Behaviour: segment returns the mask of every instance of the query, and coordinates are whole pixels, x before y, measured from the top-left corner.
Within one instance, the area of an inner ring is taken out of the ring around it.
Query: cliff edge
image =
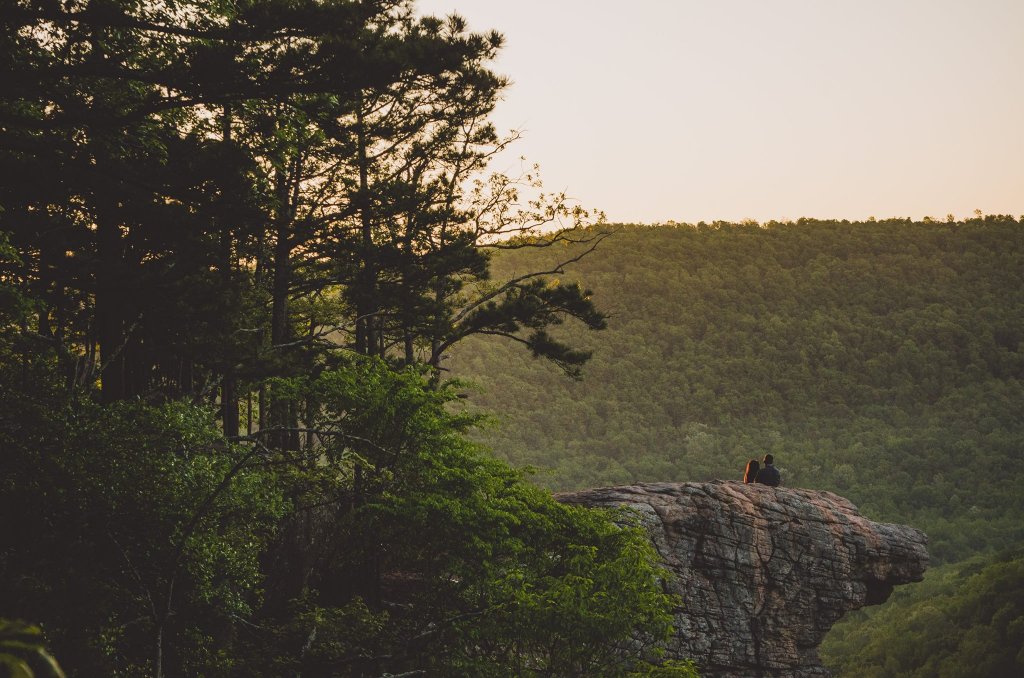
[[[817,647],[833,624],[847,611],[886,601],[895,585],[920,581],[928,564],[927,537],[921,531],[907,526],[877,523],[864,518],[851,502],[830,492],[718,481],[703,483],[655,483],[594,489],[556,495],[562,502],[592,506],[627,506],[639,511],[665,564],[676,576],[666,585],[683,599],[684,607],[676,615],[676,633],[669,648],[669,657],[694,658],[704,676],[784,678],[830,675],[817,658]]]

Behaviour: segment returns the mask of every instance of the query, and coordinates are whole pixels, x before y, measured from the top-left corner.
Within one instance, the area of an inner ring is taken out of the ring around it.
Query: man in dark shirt
[[[774,459],[772,454],[766,454],[763,459],[763,466],[757,474],[755,482],[775,487],[781,484],[781,476],[778,470],[774,467],[773,463]]]

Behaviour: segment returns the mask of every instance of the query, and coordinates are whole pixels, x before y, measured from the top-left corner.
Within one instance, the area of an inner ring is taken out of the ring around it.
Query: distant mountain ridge
[[[792,223],[641,227],[626,225],[562,277],[593,289],[596,303],[611,314],[608,331],[584,334],[568,327],[565,334],[595,352],[579,383],[567,379],[546,363],[514,360],[515,347],[493,341],[470,341],[453,357],[453,373],[481,384],[469,400],[503,415],[503,424],[481,434],[501,457],[542,468],[536,481],[561,490],[612,484],[739,478],[746,460],[772,451],[787,484],[835,491],[851,498],[870,518],[915,524],[932,536],[932,554],[941,561],[1024,541],[1024,474],[1018,462],[1024,430],[1024,221],[991,216],[962,222],[892,220],[860,223],[806,220]],[[497,275],[534,269],[566,254],[565,248],[513,251],[495,260]]]

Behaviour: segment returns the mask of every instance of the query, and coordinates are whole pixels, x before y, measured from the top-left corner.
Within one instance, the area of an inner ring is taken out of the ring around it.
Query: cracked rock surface
[[[851,502],[830,492],[716,481],[704,483],[654,483],[594,489],[556,495],[563,502],[593,506],[628,506],[639,512],[666,566],[676,575],[667,586],[681,597],[685,607],[676,615],[676,633],[669,648],[669,657],[695,659],[703,676],[783,678],[830,675],[817,658],[817,647],[833,624],[847,611],[886,601],[895,585],[920,581],[928,563],[926,534],[907,526],[878,523],[865,519]]]

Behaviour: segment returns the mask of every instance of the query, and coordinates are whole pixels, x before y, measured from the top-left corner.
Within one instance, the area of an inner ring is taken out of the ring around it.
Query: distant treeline
[[[1024,472],[1019,462],[1024,431],[1024,223],[1011,217],[989,216],[961,222],[893,220],[862,222],[800,220],[796,223],[626,226],[573,268],[562,283],[578,280],[593,290],[596,304],[610,314],[608,330],[597,334],[564,327],[567,335],[595,352],[580,381],[571,382],[540,361],[525,364],[511,359],[513,347],[488,340],[465,344],[454,358],[455,373],[482,386],[470,399],[485,409],[502,412],[503,420],[482,434],[500,455],[517,464],[538,466],[537,483],[561,489],[649,480],[677,481],[740,477],[746,459],[773,452],[787,485],[828,489],[849,497],[871,518],[913,524],[929,532],[933,557],[948,561],[1024,539]],[[551,252],[518,250],[493,262],[499,274],[537,268]]]

